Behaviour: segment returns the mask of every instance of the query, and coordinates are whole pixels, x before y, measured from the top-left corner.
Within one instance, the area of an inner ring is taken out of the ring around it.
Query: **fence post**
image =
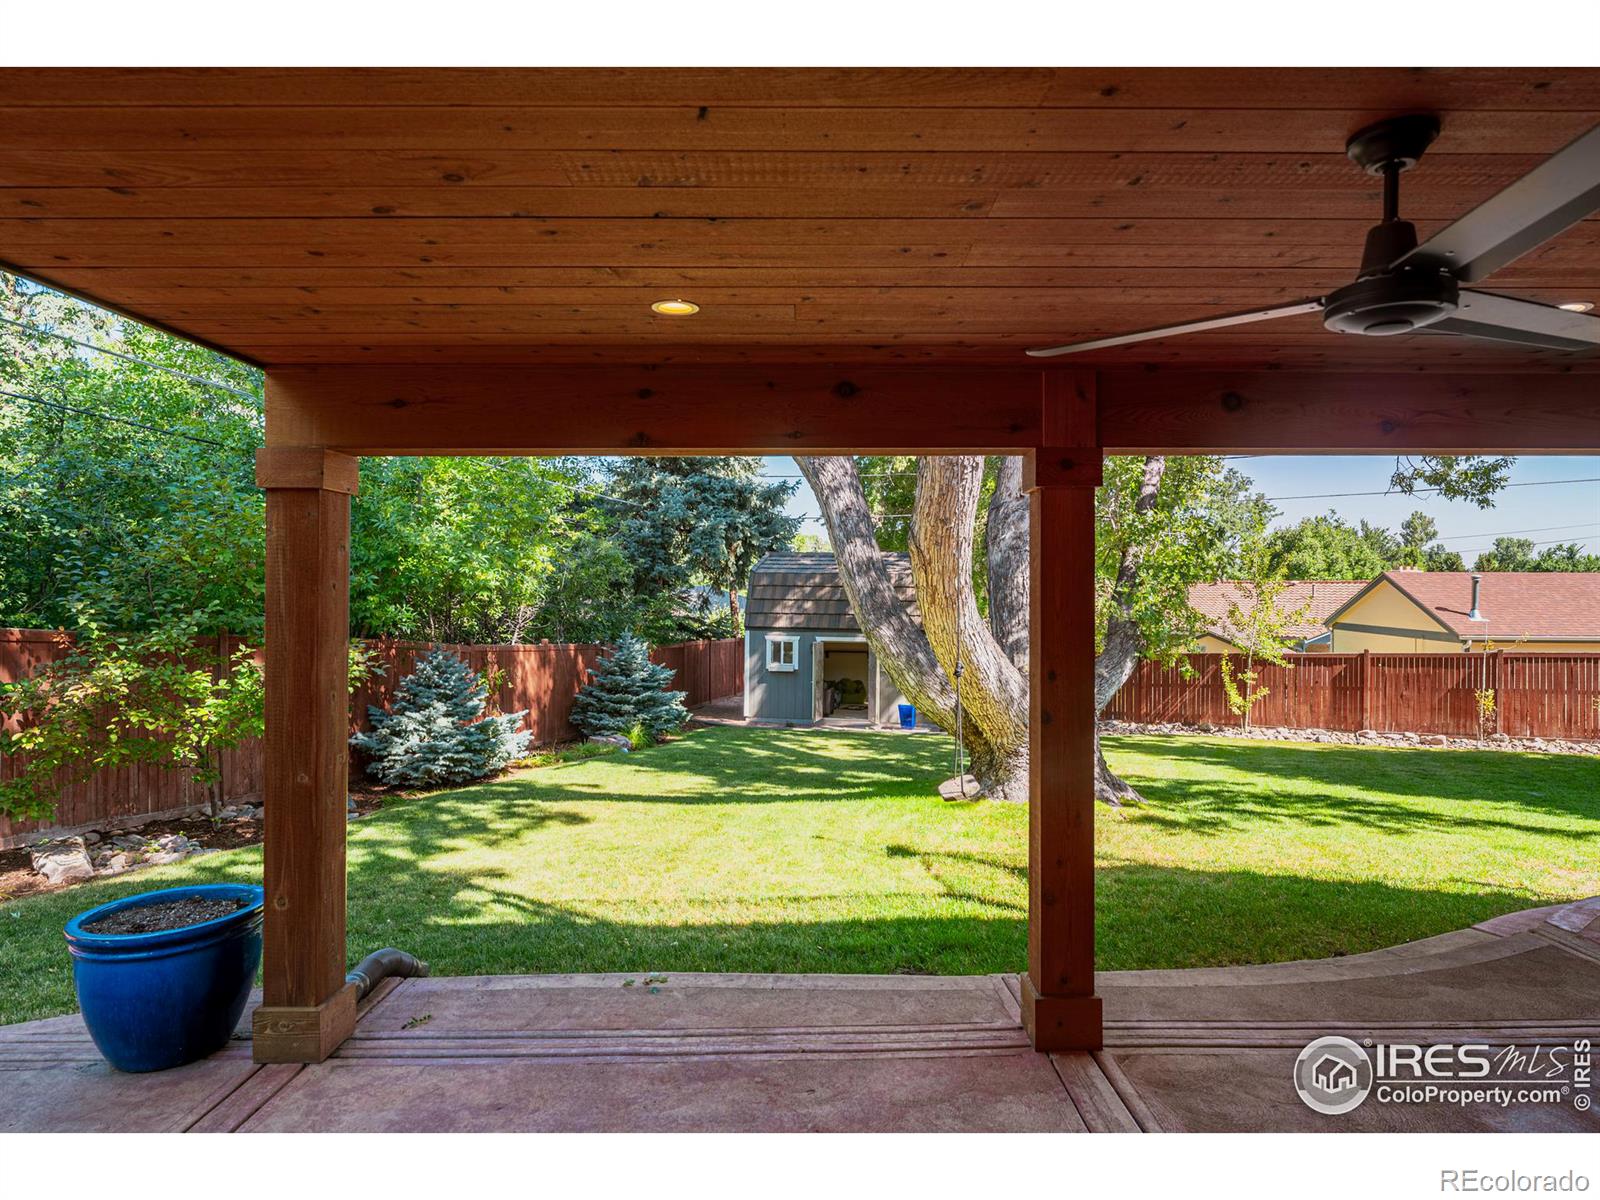
[[[1359,729],[1372,729],[1371,694],[1371,649],[1364,649],[1360,655],[1359,677],[1361,690],[1360,695],[1360,714]]]
[[[1492,727],[1489,732],[1491,736],[1500,733],[1502,728],[1501,695],[1501,685],[1503,650],[1492,651],[1492,659],[1490,666],[1488,684],[1495,698],[1493,713]]]

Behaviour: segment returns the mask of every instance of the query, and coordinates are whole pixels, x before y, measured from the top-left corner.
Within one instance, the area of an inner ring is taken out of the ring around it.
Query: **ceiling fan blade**
[[[1392,266],[1430,267],[1445,271],[1464,283],[1477,282],[1600,208],[1600,126],[1594,127],[1515,182],[1398,259]]]
[[[1051,357],[1130,344],[1188,333],[1200,332],[1276,318],[1318,311],[1323,308],[1323,299],[1317,298],[1265,309],[1255,309],[1223,316],[1053,347],[1028,349],[1026,353],[1033,357]]]
[[[1600,317],[1535,302],[1463,288],[1459,308],[1455,316],[1430,324],[1425,330],[1566,351],[1600,351]]]

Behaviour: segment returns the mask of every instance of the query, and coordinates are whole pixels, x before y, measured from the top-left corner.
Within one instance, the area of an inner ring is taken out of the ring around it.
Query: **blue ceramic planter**
[[[244,1010],[261,957],[264,890],[256,885],[212,884],[157,890],[102,905],[75,916],[65,927],[80,1009],[96,1046],[113,1066],[125,1072],[147,1072],[177,1066],[211,1054],[227,1042]],[[197,925],[149,934],[115,935],[85,933],[83,925],[128,908],[190,898],[243,900],[246,905],[238,911]]]

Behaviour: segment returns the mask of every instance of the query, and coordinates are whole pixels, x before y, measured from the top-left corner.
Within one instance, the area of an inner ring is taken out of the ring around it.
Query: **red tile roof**
[[[1518,639],[1579,640],[1600,639],[1600,573],[1532,572],[1483,572],[1479,608],[1484,621],[1468,620],[1472,595],[1471,572],[1389,571],[1372,582],[1387,581],[1451,631],[1462,636],[1488,637],[1508,643]]]
[[[1346,603],[1368,586],[1368,581],[1324,580],[1290,580],[1278,599],[1279,608],[1291,612],[1307,604],[1309,608],[1304,620],[1289,627],[1288,633],[1297,638],[1311,638],[1327,633],[1323,620]],[[1189,604],[1206,618],[1208,631],[1225,640],[1232,640],[1233,632],[1227,618],[1232,604],[1246,610],[1253,601],[1254,589],[1252,584],[1242,581],[1221,581],[1191,585],[1188,595]]]

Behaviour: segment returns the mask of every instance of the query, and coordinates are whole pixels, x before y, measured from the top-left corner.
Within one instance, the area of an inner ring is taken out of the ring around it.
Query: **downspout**
[[[417,978],[430,976],[431,969],[427,963],[406,952],[391,947],[378,950],[364,957],[346,977],[346,983],[356,985],[358,1001],[366,998],[379,983],[392,976],[402,978]]]

